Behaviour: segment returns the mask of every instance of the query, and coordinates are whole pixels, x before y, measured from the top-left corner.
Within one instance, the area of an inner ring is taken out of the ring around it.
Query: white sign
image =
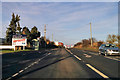
[[[12,38],[12,46],[26,46],[27,44],[27,38]]]

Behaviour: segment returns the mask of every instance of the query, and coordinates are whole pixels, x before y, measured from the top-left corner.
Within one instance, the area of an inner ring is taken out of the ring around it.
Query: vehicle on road
[[[114,44],[110,44],[106,43],[108,44],[102,44],[99,48],[99,55],[104,54],[105,56],[110,55],[120,55],[120,52],[118,46],[117,48]]]

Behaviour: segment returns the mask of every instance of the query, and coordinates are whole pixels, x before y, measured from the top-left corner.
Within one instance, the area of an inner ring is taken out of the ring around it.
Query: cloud
[[[70,1],[66,0],[25,0],[27,1],[23,0],[0,0],[3,2],[118,2],[120,0],[68,0]]]
[[[3,11],[3,18],[4,16],[3,23],[3,27],[6,27],[11,19],[11,13],[14,12],[16,13],[14,14],[18,14],[21,16],[21,20],[20,22],[22,27],[27,26],[30,28],[34,27],[32,26],[37,26],[42,33],[43,36],[44,25],[42,24],[48,24],[47,29],[47,37],[51,38],[52,33],[54,33],[54,39],[60,40],[64,42],[65,40],[66,44],[75,42],[84,38],[89,38],[89,23],[92,21],[93,26],[95,26],[93,29],[93,33],[99,32],[96,34],[94,34],[94,36],[100,39],[105,39],[104,37],[100,38],[98,36],[101,32],[101,30],[105,28],[107,31],[107,29],[110,25],[110,27],[108,30],[109,33],[117,33],[109,31],[114,28],[111,26],[116,26],[114,30],[115,32],[117,25],[116,27],[117,22],[116,17],[117,19],[117,3],[78,3],[69,3],[61,2],[63,3],[45,2],[46,3],[42,2],[34,3],[29,2],[14,3],[16,2],[11,3],[3,2],[3,7],[2,5]],[[107,33],[102,31],[102,34],[106,34]],[[96,29],[96,32],[94,32],[95,31]],[[70,39],[70,43],[69,41]]]

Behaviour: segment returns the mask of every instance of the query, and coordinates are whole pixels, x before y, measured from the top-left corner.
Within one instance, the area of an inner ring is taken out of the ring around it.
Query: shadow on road
[[[64,60],[70,57],[71,57],[73,56],[68,56],[62,59],[60,59],[58,60],[53,62],[41,67],[28,72],[15,77],[14,78],[14,79],[18,79],[21,80],[19,78],[32,73],[42,69],[54,64]]]
[[[37,59],[41,57],[46,53],[48,53],[46,51],[42,51],[40,52],[42,53],[38,53],[41,51],[23,51],[22,52],[8,53],[2,55],[2,78],[5,79],[8,77],[9,77],[14,74],[28,65],[29,65],[29,63],[33,62]]]

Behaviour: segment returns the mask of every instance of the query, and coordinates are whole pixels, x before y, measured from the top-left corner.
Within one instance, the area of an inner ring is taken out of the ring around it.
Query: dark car
[[[120,55],[119,48],[117,47],[113,44],[102,44],[99,48],[99,54],[104,54],[105,56],[110,55]]]

